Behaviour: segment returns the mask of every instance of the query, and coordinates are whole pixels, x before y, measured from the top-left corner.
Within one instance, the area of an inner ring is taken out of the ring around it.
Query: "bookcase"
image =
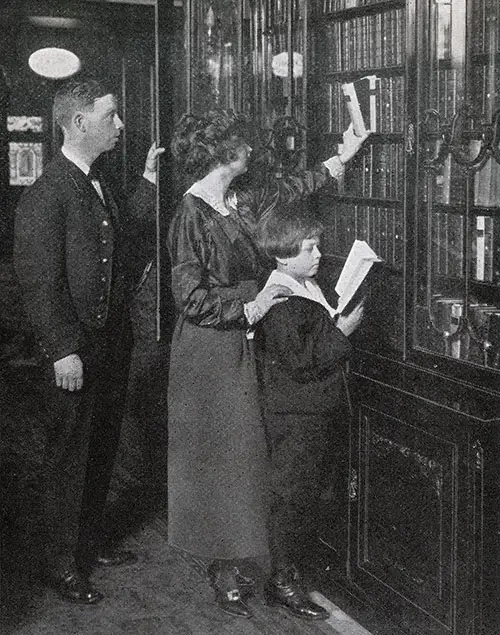
[[[497,633],[500,627],[496,598],[500,579],[498,479],[498,433],[500,422],[500,384],[498,339],[500,239],[499,151],[500,83],[500,9],[498,2],[457,0],[367,2],[336,0],[313,3],[309,24],[308,156],[314,161],[334,151],[349,120],[340,84],[374,76],[375,128],[365,147],[349,166],[342,189],[323,192],[317,202],[327,226],[323,249],[333,259],[346,255],[354,238],[365,239],[386,262],[367,302],[365,324],[356,338],[357,351],[351,366],[351,382],[356,391],[350,435],[346,527],[339,532],[338,523],[326,524],[322,540],[336,555],[347,543],[346,576],[353,587],[387,608],[392,620],[405,631],[419,635]]]
[[[325,586],[340,583],[376,608],[381,607],[401,631],[416,635],[492,635],[499,632],[500,528],[499,496],[500,430],[500,4],[495,0],[240,0],[220,4],[221,17],[231,14],[240,31],[236,104],[254,118],[277,174],[320,161],[337,152],[349,117],[341,85],[371,76],[375,106],[374,130],[361,151],[349,165],[343,182],[323,189],[312,201],[326,226],[322,242],[325,285],[339,269],[355,238],[365,240],[385,260],[367,298],[364,323],[354,339],[355,354],[350,364],[353,411],[347,435],[339,434],[340,454],[348,458],[343,475],[332,477],[344,490],[343,504],[323,520],[320,533],[323,550],[317,571]]]

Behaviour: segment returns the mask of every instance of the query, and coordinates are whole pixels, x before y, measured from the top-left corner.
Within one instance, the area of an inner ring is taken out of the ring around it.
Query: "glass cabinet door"
[[[242,4],[241,0],[190,0],[188,4],[188,18],[186,22],[186,41],[188,48],[187,55],[189,62],[188,74],[189,107],[191,111],[201,113],[215,107],[228,108],[239,110],[242,100],[241,89],[241,67],[242,27],[243,23],[241,19]]]
[[[494,369],[500,369],[500,34],[500,3],[496,0],[428,0],[425,19],[419,36],[421,67],[420,75],[422,108],[419,113],[419,150],[418,199],[415,217],[415,294],[413,330],[413,346],[419,350]]]
[[[305,3],[294,0],[250,0],[252,10],[251,31],[253,58],[253,68],[255,115],[262,128],[272,128],[277,119],[288,115],[296,117],[304,124],[302,104],[305,57],[304,42],[304,13],[307,8]]]
[[[295,168],[300,162],[305,163],[305,107],[306,47],[305,36],[308,5],[300,0],[188,0],[185,39],[187,48],[188,70],[188,101],[190,110],[199,113],[214,107],[229,108],[247,114],[255,125],[255,144],[264,148],[263,159],[268,159],[278,173]]]
[[[306,123],[305,118],[305,83],[307,58],[305,38],[308,4],[297,0],[249,0],[250,12],[250,46],[252,54],[250,82],[252,86],[253,118],[261,132],[263,144],[271,155],[269,158],[277,173],[292,169],[305,160]]]

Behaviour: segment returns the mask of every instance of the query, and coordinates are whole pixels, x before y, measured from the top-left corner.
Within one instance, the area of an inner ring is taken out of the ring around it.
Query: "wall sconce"
[[[73,75],[79,71],[81,66],[80,58],[72,52],[66,49],[53,47],[39,49],[30,55],[28,63],[31,69],[37,74],[50,79],[64,79]]]

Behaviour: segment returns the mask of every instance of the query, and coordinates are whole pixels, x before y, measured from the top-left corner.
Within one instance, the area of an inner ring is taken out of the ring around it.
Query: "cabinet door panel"
[[[457,445],[444,436],[426,431],[413,422],[403,421],[363,405],[360,411],[356,462],[359,482],[355,515],[355,540],[352,546],[351,572],[353,579],[367,589],[367,585],[381,586],[435,619],[447,629],[451,628],[453,620],[453,589],[455,573],[456,547],[454,542],[457,502]]]

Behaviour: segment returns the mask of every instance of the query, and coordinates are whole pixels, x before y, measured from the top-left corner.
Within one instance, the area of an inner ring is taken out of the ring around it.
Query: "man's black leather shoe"
[[[137,554],[127,550],[110,550],[100,552],[96,557],[95,564],[99,566],[109,567],[127,565],[135,564],[138,560]]]
[[[300,618],[310,620],[324,620],[328,619],[329,615],[328,611],[311,600],[301,587],[298,573],[294,567],[276,572],[266,584],[264,592],[267,604],[271,606],[280,606],[286,609],[293,615]]]
[[[101,592],[91,586],[90,582],[78,572],[69,570],[59,576],[49,578],[48,582],[51,587],[65,600],[80,604],[89,605],[96,604],[102,600],[104,596]]]

